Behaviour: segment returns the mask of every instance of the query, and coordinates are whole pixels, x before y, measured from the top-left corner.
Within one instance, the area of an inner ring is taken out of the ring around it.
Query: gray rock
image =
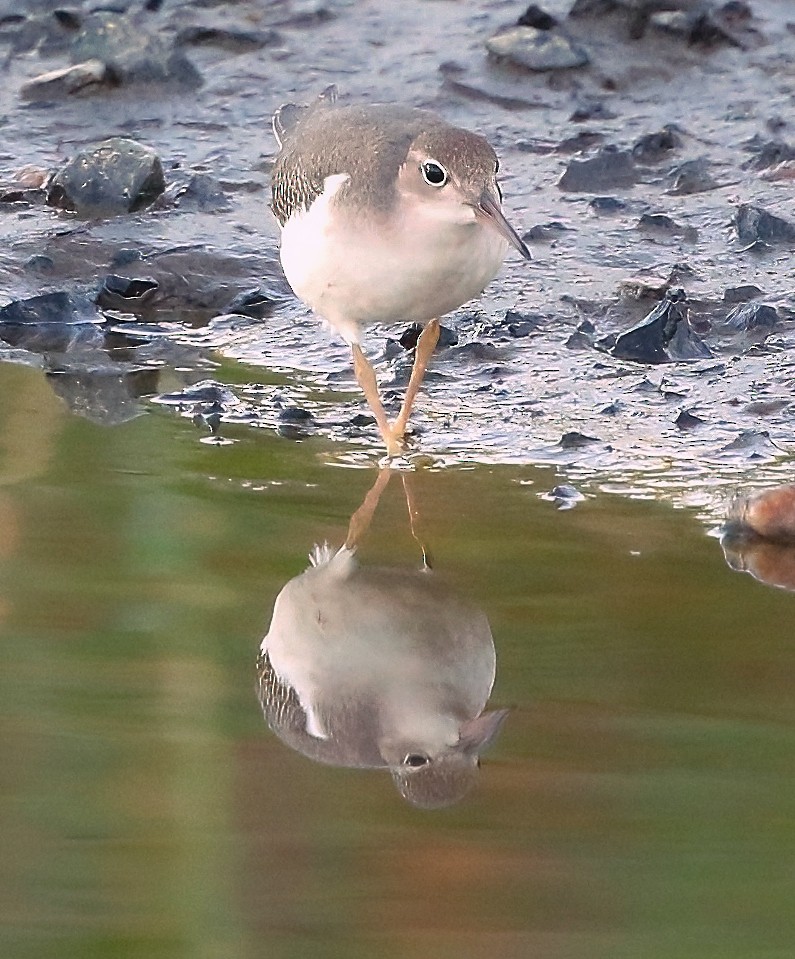
[[[741,330],[766,329],[773,329],[778,324],[778,313],[775,307],[765,304],[752,302],[739,305],[730,311],[726,317],[726,322],[728,326]]]
[[[757,286],[750,284],[746,284],[737,286],[725,288],[723,297],[724,303],[744,303],[756,297],[761,296],[763,291]]]
[[[709,171],[709,161],[705,158],[698,158],[686,161],[674,167],[668,172],[667,177],[671,185],[666,192],[673,195],[686,195],[713,190],[720,185]]]
[[[689,361],[710,358],[712,354],[702,340],[691,330],[688,320],[688,304],[683,290],[669,290],[662,301],[641,321],[619,335],[613,343],[603,340],[597,345],[611,353],[614,357],[646,363],[664,363],[684,360]]]
[[[760,243],[791,245],[795,244],[795,223],[776,216],[757,206],[749,204],[741,204],[735,212],[734,223],[740,243],[749,244]]]
[[[152,300],[159,286],[157,282],[148,278],[131,278],[109,273],[105,278],[97,295],[96,302],[99,307],[129,313],[145,312]]]
[[[246,53],[278,42],[281,36],[274,30],[247,30],[228,26],[220,23],[196,25],[184,28],[176,35],[176,46],[213,46],[231,53]]]
[[[64,353],[96,347],[102,343],[103,335],[99,326],[101,319],[92,303],[84,297],[71,294],[65,291],[57,291],[13,301],[0,309],[0,340],[12,346],[34,353]]]
[[[637,139],[633,145],[632,152],[633,157],[638,163],[653,164],[668,158],[670,153],[682,146],[682,141],[679,130],[672,124],[668,124],[659,131],[650,134],[646,134]]]
[[[637,173],[631,152],[611,146],[602,148],[595,156],[584,160],[571,159],[557,186],[562,190],[574,192],[598,192],[608,189],[633,186],[637,179]]]
[[[598,215],[611,215],[619,213],[626,209],[626,203],[618,198],[610,196],[596,196],[590,201],[588,205],[591,210]]]
[[[183,184],[176,192],[174,199],[181,210],[198,210],[204,212],[224,212],[230,209],[231,205],[223,190],[217,180],[208,173],[200,172],[192,175],[187,183]]]
[[[107,217],[140,210],[152,204],[165,188],[165,181],[161,162],[154,150],[133,140],[124,138],[110,138],[93,147],[80,152],[52,175],[47,184],[47,203],[87,218]]]
[[[669,237],[677,237],[691,243],[696,242],[698,238],[698,230],[691,226],[682,226],[670,217],[664,214],[655,213],[653,214],[643,214],[638,221],[637,229],[649,235]]]
[[[142,29],[128,17],[106,12],[98,12],[87,17],[80,32],[74,40],[71,53],[73,62],[78,63],[90,60],[101,60],[113,74],[119,83],[172,83],[182,86],[199,86],[202,81],[198,70],[184,54],[174,48],[173,43]]]
[[[563,35],[553,31],[541,30],[528,26],[518,26],[497,34],[486,41],[487,48],[492,55],[518,66],[535,71],[543,71],[581,67],[589,63],[589,57],[585,50]]]
[[[53,70],[35,77],[20,86],[20,96],[27,101],[37,102],[63,99],[70,96],[92,93],[99,87],[115,86],[115,76],[102,60],[93,59],[70,67]]]
[[[754,155],[742,164],[742,169],[750,169],[759,171],[768,169],[783,162],[795,159],[795,148],[785,141],[780,139],[764,140],[756,135],[742,146],[745,151]]]

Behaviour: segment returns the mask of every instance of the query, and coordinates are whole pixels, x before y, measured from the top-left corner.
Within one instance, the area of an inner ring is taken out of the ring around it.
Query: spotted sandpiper
[[[272,208],[281,226],[281,261],[287,279],[296,295],[332,326],[352,347],[354,371],[391,457],[400,454],[411,409],[440,332],[439,318],[476,296],[495,277],[510,245],[530,260],[528,248],[504,216],[496,177],[500,163],[486,138],[447,123],[432,112],[399,105],[338,105],[335,88],[329,88],[312,107],[282,106],[273,117],[273,128],[280,147],[272,173]],[[389,323],[407,321],[424,326],[416,346],[413,369],[401,409],[395,421],[389,422],[379,395],[375,373],[360,345],[363,328],[369,323]]]

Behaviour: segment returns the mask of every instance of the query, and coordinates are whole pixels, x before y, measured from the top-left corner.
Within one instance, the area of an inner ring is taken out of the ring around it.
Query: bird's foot
[[[405,431],[403,427],[393,423],[390,423],[383,435],[387,450],[387,459],[402,457],[406,449],[406,444]]]

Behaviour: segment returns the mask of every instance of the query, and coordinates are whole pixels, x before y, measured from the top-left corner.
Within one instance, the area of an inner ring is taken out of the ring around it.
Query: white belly
[[[327,179],[325,191],[307,211],[294,214],[282,228],[281,260],[287,279],[297,296],[328,322],[349,342],[358,342],[362,327],[368,323],[424,322],[448,313],[479,294],[498,272],[508,245],[498,232],[465,211],[457,222],[426,214],[422,206],[413,205],[391,219],[388,227],[374,222],[370,224],[352,223],[334,208],[334,195],[348,178],[342,174]]]

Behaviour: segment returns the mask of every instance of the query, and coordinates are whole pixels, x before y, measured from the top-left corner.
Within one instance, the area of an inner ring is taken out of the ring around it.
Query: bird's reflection
[[[748,573],[761,582],[777,587],[795,591],[795,484],[789,484],[744,496],[738,496],[731,505],[721,538],[721,543],[727,563],[732,569]]]
[[[424,547],[421,569],[361,566],[355,552],[366,532],[392,471],[384,469],[351,520],[345,544],[337,550],[317,545],[310,556],[310,566],[280,591],[258,661],[259,695],[268,724],[285,743],[316,761],[343,766],[389,768],[400,794],[412,804],[428,807],[449,805],[464,797],[476,780],[480,752],[494,740],[508,711],[484,711],[495,677],[495,649],[485,613],[457,595],[430,569]],[[409,474],[402,474],[412,532],[416,518]]]

